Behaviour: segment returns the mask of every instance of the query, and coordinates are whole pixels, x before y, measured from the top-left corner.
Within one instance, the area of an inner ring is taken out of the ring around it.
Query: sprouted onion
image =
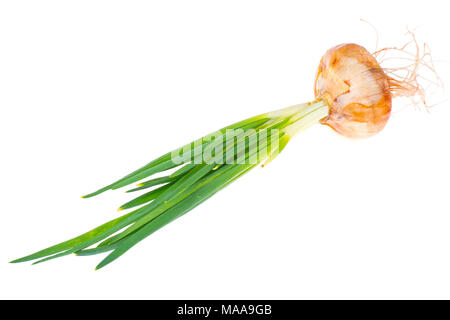
[[[344,44],[329,49],[321,59],[315,82],[315,101],[259,115],[228,126],[155,159],[148,164],[111,184],[83,197],[90,198],[108,190],[114,190],[139,182],[138,186],[126,192],[134,192],[145,190],[143,194],[121,206],[120,210],[133,210],[94,229],[77,237],[13,261],[15,263],[36,260],[34,264],[75,253],[78,257],[110,252],[95,269],[100,269],[115,260],[139,242],[157,230],[191,210],[259,164],[266,164],[276,157],[284,148],[292,137],[312,125],[319,123],[325,124],[346,137],[357,138],[369,137],[381,131],[390,117],[393,97],[398,95],[405,96],[413,96],[424,93],[415,81],[415,77],[396,79],[379,65],[375,57],[358,44]],[[170,173],[140,182],[152,176],[173,169]],[[417,59],[412,65],[414,72],[422,61]]]

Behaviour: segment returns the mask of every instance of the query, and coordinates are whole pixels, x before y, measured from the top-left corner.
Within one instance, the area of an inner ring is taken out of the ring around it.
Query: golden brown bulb
[[[330,109],[329,116],[322,120],[322,123],[329,126],[342,135],[353,138],[362,138],[371,136],[382,130],[390,117],[392,101],[389,79],[374,57],[364,48],[356,44],[342,44],[328,50],[322,58],[320,63],[315,81],[315,97],[324,99],[329,105]]]

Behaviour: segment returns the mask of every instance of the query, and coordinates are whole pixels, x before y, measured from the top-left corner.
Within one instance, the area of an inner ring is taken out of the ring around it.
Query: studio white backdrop
[[[374,52],[377,32],[360,18],[372,23],[379,35],[380,46],[397,46],[407,42],[406,29],[414,29],[418,40],[429,44],[443,83],[449,83],[450,45],[446,38],[450,25],[445,1],[310,1],[190,1],[2,1],[0,5],[0,105],[1,167],[0,298],[151,299],[289,299],[450,298],[449,116],[450,106],[445,95],[430,112],[394,105],[394,114],[384,131],[373,138],[355,141],[342,138],[327,127],[317,125],[292,140],[280,156],[265,168],[257,168],[200,206],[138,244],[116,262],[97,272],[93,269],[102,257],[67,257],[38,265],[7,263],[12,260],[77,235],[119,215],[116,208],[131,197],[120,190],[83,200],[79,196],[111,182],[170,150],[214,130],[250,116],[314,99],[312,89],[317,64],[326,49],[340,43],[355,42]]]

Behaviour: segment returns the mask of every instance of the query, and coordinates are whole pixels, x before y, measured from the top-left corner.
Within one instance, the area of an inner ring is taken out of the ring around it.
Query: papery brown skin
[[[330,115],[320,122],[329,126],[341,135],[352,138],[365,138],[376,134],[384,128],[391,114],[392,98],[389,79],[374,57],[364,48],[356,44],[342,44],[328,50],[321,59],[316,78],[314,89],[316,98],[324,99],[330,107]]]

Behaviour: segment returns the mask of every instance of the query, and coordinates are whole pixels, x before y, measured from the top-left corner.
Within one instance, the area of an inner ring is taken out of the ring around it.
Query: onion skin
[[[342,44],[328,50],[321,59],[315,81],[314,89],[316,98],[325,100],[330,108],[328,117],[321,119],[321,123],[329,126],[341,135],[352,138],[365,138],[375,135],[383,129],[391,115],[392,97],[389,79],[374,57],[363,47],[356,44]]]

